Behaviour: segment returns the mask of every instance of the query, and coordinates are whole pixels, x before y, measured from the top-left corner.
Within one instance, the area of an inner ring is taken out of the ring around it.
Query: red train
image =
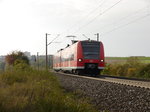
[[[98,41],[88,40],[84,40],[86,41],[74,41],[72,45],[69,45],[65,48],[60,50],[54,55],[53,62],[53,69],[56,71],[60,71],[68,72],[66,71],[76,74],[92,74],[96,75],[100,74],[100,71],[104,69],[104,50],[103,43]]]

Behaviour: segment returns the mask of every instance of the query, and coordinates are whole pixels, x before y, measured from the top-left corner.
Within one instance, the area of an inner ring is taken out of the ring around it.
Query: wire
[[[69,30],[73,29],[73,28],[81,22],[86,19],[98,9],[104,5],[104,3],[108,0],[105,0],[99,4],[96,8],[91,11],[85,16],[83,17],[79,20],[73,25],[64,32],[67,32]]]
[[[123,21],[131,17],[131,16],[133,16],[139,13],[140,12],[148,8],[148,7],[145,7],[134,12],[135,12],[119,19],[119,20],[117,20],[117,22],[113,22],[113,23],[108,24],[101,27],[102,30],[104,28],[121,22],[121,21]],[[119,21],[119,22],[118,22]]]
[[[150,12],[149,14],[147,14],[141,17],[127,23],[123,25],[119,26],[118,27],[111,30],[107,32],[101,34],[101,35],[105,35],[117,30],[121,28],[129,25],[143,19],[150,16]]]
[[[86,28],[84,27],[86,26],[93,22],[93,20],[94,22],[96,18],[103,15],[104,14],[114,7],[119,4],[122,0],[120,0],[114,4],[110,7],[105,10],[101,13],[96,16],[90,21],[82,26],[77,30],[76,29],[75,33],[82,29],[82,28]]]
[[[47,44],[47,46],[51,44],[52,42],[53,44],[53,41],[57,39],[60,35],[59,33],[51,42]]]
[[[47,46],[51,44],[52,43],[61,43],[59,42],[54,42],[54,40],[56,40],[60,35],[59,33],[52,41],[47,44]],[[45,51],[44,50],[41,54],[41,55],[45,55]]]
[[[89,38],[84,34],[82,34],[83,36],[89,40],[91,39]]]

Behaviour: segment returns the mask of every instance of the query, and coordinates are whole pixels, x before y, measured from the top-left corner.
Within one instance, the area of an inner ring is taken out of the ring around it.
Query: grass
[[[46,71],[36,71],[31,70],[27,71],[8,71],[0,74],[0,112],[97,112],[88,102],[87,100],[80,98],[79,100],[77,97],[70,93],[66,93],[60,86],[58,82],[56,77],[51,73]]]
[[[106,62],[106,63],[113,64],[123,64],[131,57],[107,57],[105,58]],[[146,64],[150,63],[150,57],[146,57],[142,56],[144,57],[137,57],[141,62],[142,63]]]
[[[126,62],[125,59],[123,64],[122,61],[119,61],[116,63],[112,61],[108,61],[104,70],[102,73],[103,74],[108,74],[114,76],[132,77],[135,78],[150,79],[150,63],[148,63],[149,59],[148,61],[149,58],[150,57],[130,57],[126,59]],[[117,60],[116,58],[113,59]],[[120,60],[120,58],[117,59]],[[147,61],[147,62],[143,62],[146,61]],[[110,59],[112,59],[111,57]],[[112,63],[109,63],[110,62]]]

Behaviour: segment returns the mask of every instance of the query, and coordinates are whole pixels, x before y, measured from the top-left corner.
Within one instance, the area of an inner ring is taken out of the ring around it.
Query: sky
[[[46,33],[51,34],[48,37],[48,43],[55,39],[48,47],[48,54],[52,54],[56,53],[60,49],[66,47],[66,45],[71,43],[72,38],[67,37],[68,35],[72,35],[76,36],[75,40],[86,40],[86,37],[96,41],[96,33],[100,33],[100,41],[102,41],[104,45],[105,51],[106,56],[143,56],[150,56],[150,7],[150,0],[0,0],[0,55],[6,55],[11,52],[17,50],[25,52],[26,51],[31,52],[32,56],[38,52],[40,56],[45,54],[45,41]]]

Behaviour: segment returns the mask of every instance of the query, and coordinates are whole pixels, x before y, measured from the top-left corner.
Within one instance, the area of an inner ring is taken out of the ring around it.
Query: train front
[[[96,75],[100,74],[101,70],[105,69],[104,68],[104,48],[102,42],[94,41],[88,40],[90,41],[80,41],[77,46],[78,46],[77,49],[77,57],[78,63],[77,61],[77,66],[83,68],[82,70],[78,70],[78,72],[83,72],[87,74],[91,74]]]

